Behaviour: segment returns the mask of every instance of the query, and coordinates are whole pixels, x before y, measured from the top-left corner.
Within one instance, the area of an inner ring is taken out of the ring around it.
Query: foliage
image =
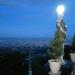
[[[75,36],[74,34],[72,41],[72,51],[75,52]]]
[[[61,33],[58,31],[56,31],[54,40],[52,41],[48,49],[48,54],[51,59],[55,59],[55,60],[59,58],[59,55],[60,57],[63,52],[64,51],[63,46],[63,41],[61,37]]]
[[[75,46],[75,36],[74,34],[72,42],[72,46]]]

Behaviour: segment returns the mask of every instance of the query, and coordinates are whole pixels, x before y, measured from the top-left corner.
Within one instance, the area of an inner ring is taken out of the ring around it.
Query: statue
[[[61,45],[62,49],[63,47],[62,54],[60,57],[61,62],[64,64],[65,63],[63,59],[64,53],[64,43],[67,33],[66,35],[67,30],[67,26],[65,24],[63,20],[63,18],[58,18],[57,22],[56,23],[57,31],[55,32],[58,32],[60,36]]]

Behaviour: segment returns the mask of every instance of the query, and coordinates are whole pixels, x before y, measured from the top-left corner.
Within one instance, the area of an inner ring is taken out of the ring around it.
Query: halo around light
[[[58,14],[59,15],[63,15],[65,10],[65,9],[64,5],[59,5],[56,10]]]

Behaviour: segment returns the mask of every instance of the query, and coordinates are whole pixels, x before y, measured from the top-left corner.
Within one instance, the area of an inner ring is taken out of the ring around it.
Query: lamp
[[[58,15],[59,16],[63,16],[64,14],[65,9],[64,5],[59,5],[56,10]]]

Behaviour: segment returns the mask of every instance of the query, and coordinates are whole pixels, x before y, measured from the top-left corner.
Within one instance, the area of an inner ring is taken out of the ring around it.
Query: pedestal
[[[75,53],[70,53],[71,59],[73,63],[73,71],[71,75],[75,75]]]
[[[61,75],[61,70],[59,73],[54,73],[50,72],[47,74],[52,75]]]
[[[75,75],[75,62],[73,62],[73,71],[71,75]]]

